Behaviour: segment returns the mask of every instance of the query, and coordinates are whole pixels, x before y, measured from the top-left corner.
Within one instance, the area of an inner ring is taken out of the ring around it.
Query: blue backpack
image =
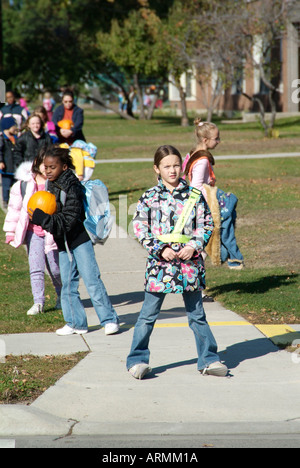
[[[84,202],[84,206],[86,218],[84,224],[86,230],[93,244],[98,244],[96,243],[104,244],[109,236],[114,222],[114,218],[111,214],[110,209],[108,191],[104,183],[100,179],[90,180],[83,182],[81,182],[85,193]]]
[[[114,218],[111,214],[110,209],[108,191],[104,183],[100,179],[90,180],[81,182],[84,193],[84,207],[86,219],[84,221],[85,228],[93,244],[98,244],[96,243],[104,244],[108,238],[114,223]],[[63,206],[65,204],[66,194],[62,189],[60,195],[60,200]],[[44,188],[47,190],[47,180]]]

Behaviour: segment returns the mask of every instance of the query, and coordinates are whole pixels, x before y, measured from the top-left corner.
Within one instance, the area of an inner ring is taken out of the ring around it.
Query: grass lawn
[[[30,355],[16,356],[7,356],[5,362],[0,364],[0,404],[10,404],[17,403],[28,404],[39,396],[50,386],[55,384],[55,382],[76,365],[87,353],[83,352],[65,356],[51,356],[39,357]]]

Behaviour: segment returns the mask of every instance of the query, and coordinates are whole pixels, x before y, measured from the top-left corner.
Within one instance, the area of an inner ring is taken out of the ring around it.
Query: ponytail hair
[[[197,144],[201,142],[205,138],[209,138],[211,134],[212,131],[218,127],[214,124],[215,123],[205,121],[203,122],[200,118],[196,118],[194,121],[195,129],[195,133],[197,140]]]

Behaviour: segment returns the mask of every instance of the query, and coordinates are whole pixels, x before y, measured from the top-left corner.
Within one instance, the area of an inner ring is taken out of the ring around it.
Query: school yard
[[[300,323],[300,277],[299,273],[300,255],[299,243],[300,207],[299,187],[300,173],[300,157],[285,158],[284,152],[298,152],[300,147],[300,119],[292,118],[277,121],[278,138],[265,139],[258,123],[218,123],[221,135],[221,143],[214,152],[214,156],[226,155],[282,153],[282,157],[271,159],[216,159],[215,171],[219,188],[236,194],[239,200],[237,210],[238,216],[236,234],[239,247],[244,256],[246,268],[240,271],[229,270],[226,265],[214,267],[207,260],[207,280],[208,294],[228,308],[238,313],[253,323]],[[146,189],[155,184],[155,178],[151,163],[147,160],[153,157],[155,150],[162,144],[171,144],[179,149],[183,156],[194,146],[193,126],[186,128],[180,127],[179,119],[173,116],[158,115],[151,121],[126,121],[111,114],[105,114],[86,108],[84,130],[87,141],[93,142],[98,148],[97,160],[110,159],[110,164],[97,164],[93,177],[101,179],[108,187],[111,201],[116,211],[117,221],[129,224],[133,213],[132,206]],[[33,320],[24,313],[32,304],[26,249],[15,250],[4,244],[4,233],[1,231],[0,264],[1,286],[0,311],[1,333],[12,333],[46,331],[53,331],[63,323],[61,312],[54,310],[55,295],[49,281],[47,287],[46,313]],[[113,162],[113,160],[143,158],[146,162]],[[0,209],[0,221],[3,226],[4,214]],[[124,202],[127,209],[127,220],[124,220]],[[122,209],[118,210],[121,199]]]

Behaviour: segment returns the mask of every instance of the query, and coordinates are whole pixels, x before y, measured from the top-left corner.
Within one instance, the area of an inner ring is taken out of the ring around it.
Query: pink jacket
[[[30,220],[27,211],[27,204],[29,199],[37,190],[37,185],[31,170],[32,162],[26,162],[20,165],[15,175],[18,180],[11,188],[7,214],[4,223],[3,229],[6,233],[7,238],[12,237],[13,239],[10,243],[13,247],[17,248],[24,243],[25,238]],[[56,250],[57,246],[51,234],[45,231],[45,254],[52,250]],[[21,181],[23,180],[27,182],[25,195],[23,200],[21,192]]]

